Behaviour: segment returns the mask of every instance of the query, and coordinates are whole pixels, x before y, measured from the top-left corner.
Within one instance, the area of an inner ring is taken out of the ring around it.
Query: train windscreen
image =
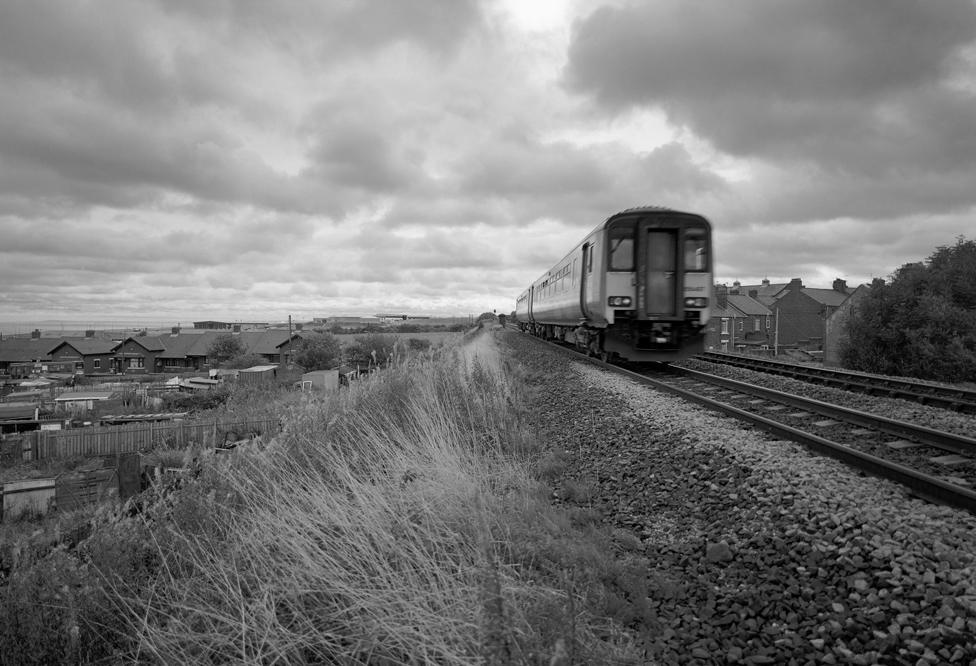
[[[635,263],[634,226],[631,224],[626,226],[622,225],[611,228],[609,232],[609,271],[633,271]]]

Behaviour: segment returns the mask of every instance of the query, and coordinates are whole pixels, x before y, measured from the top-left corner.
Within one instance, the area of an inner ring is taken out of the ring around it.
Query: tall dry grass
[[[199,663],[500,664],[637,663],[637,653],[621,619],[605,611],[616,599],[611,582],[622,573],[593,523],[581,525],[549,506],[549,491],[531,476],[531,461],[538,451],[519,423],[520,369],[491,351],[490,337],[418,357],[371,377],[334,397],[308,399],[289,408],[282,434],[270,442],[203,463],[196,478],[146,510],[161,561],[154,583],[134,595],[119,589],[119,602],[130,621],[135,644],[129,657],[169,664]]]

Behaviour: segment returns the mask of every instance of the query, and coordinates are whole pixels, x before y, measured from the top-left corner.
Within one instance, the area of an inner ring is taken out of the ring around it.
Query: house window
[[[145,357],[138,357],[128,358],[128,369],[143,369],[145,366]]]
[[[766,328],[768,331],[771,326],[771,316],[767,315],[765,319]]]
[[[724,318],[721,321],[721,333],[724,334],[728,334],[729,332],[729,323],[728,319]]]
[[[761,331],[761,318],[759,317],[755,317],[754,322],[754,330],[758,332],[759,331]]]
[[[101,359],[93,359],[93,369],[97,370],[101,368]]]
[[[744,320],[741,320],[738,322],[739,326],[739,332],[744,332]]]

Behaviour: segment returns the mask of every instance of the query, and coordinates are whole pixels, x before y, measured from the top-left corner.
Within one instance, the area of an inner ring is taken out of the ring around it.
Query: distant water
[[[86,330],[109,331],[136,331],[144,329],[168,329],[173,326],[180,325],[185,328],[192,328],[192,322],[179,322],[149,318],[142,319],[134,318],[125,320],[111,321],[55,320],[19,321],[0,321],[0,333],[6,336],[28,334],[38,328],[44,337],[83,335]]]

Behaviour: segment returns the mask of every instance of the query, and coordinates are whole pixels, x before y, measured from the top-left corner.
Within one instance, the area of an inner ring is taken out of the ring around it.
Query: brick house
[[[165,347],[164,351],[157,356],[162,360],[162,372],[180,373],[198,371],[208,366],[208,349],[215,339],[220,333],[216,331],[207,331],[191,333],[182,333],[178,327],[174,327],[170,336],[161,336],[160,341]]]
[[[212,365],[207,351],[219,335],[232,335],[240,340],[244,354],[259,355],[267,364],[288,364],[301,339],[320,334],[282,329],[233,333],[224,331],[198,330],[187,333],[174,326],[171,335],[146,336],[138,335],[128,337],[120,342],[88,336],[81,338],[44,338],[37,336],[29,338],[0,338],[0,374],[26,378],[36,371],[82,373],[87,375],[105,373],[138,374],[163,373],[182,373],[204,370]]]
[[[729,289],[729,294],[738,294],[750,297],[769,307],[784,293],[790,283],[772,283],[767,279],[763,279],[760,284],[750,285],[743,285],[736,280]]]
[[[804,287],[800,278],[793,278],[783,291],[778,293],[770,307],[778,321],[778,334],[775,342],[777,346],[797,348],[812,351],[823,350],[828,319],[855,289],[848,288],[844,279],[835,279],[831,289],[820,289]]]
[[[50,360],[49,352],[52,345],[56,343],[58,339],[46,338],[41,338],[39,334],[30,338],[12,337],[6,337],[0,338],[0,374],[8,375],[14,378],[24,378],[29,376],[35,367]]]
[[[751,297],[731,292],[726,285],[715,285],[716,300],[706,332],[705,347],[708,351],[740,352],[749,349],[762,349],[771,346],[771,337],[774,325],[771,311],[764,304]]]
[[[318,334],[310,334],[303,332],[292,332],[290,335],[287,329],[272,329],[264,331],[244,331],[239,334],[245,349],[245,354],[253,354],[261,356],[270,364],[287,364],[300,341],[305,337]]]
[[[824,349],[824,366],[842,367],[840,353],[848,338],[848,321],[855,315],[858,305],[869,292],[870,286],[866,284],[861,284],[828,316],[826,323],[826,335]]]
[[[163,355],[166,349],[165,345],[158,336],[136,336],[127,338],[115,346],[112,351],[113,368],[122,374],[145,374],[163,371]]]
[[[84,338],[65,338],[55,344],[48,352],[52,362],[68,367],[73,367],[74,372],[88,375],[111,372],[114,362],[113,351],[116,345],[112,342],[91,337]]]

